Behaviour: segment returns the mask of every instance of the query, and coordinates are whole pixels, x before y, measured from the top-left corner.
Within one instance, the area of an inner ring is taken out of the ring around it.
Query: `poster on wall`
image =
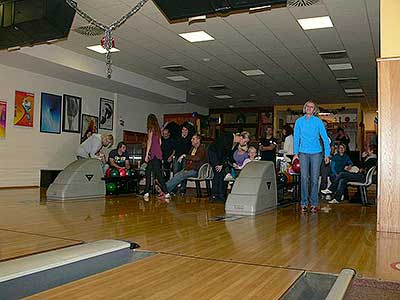
[[[34,93],[25,92],[19,91],[15,91],[15,98],[14,121],[14,125],[18,126],[29,127],[33,127],[34,107]]]
[[[113,100],[106,99],[104,98],[100,98],[100,106],[99,119],[100,117],[99,124],[99,128],[101,129],[112,130],[113,128],[113,122],[114,104]]]
[[[81,137],[81,143],[83,142],[89,137],[93,134],[98,132],[98,118],[99,117],[85,114],[82,114],[82,118]]]
[[[6,134],[6,125],[7,103],[4,101],[0,101],[0,139],[3,138],[5,138]]]
[[[69,95],[64,94],[63,97],[63,131],[66,132],[71,132],[78,133],[80,132],[81,112],[81,106],[82,100],[80,97]]]
[[[42,92],[41,95],[41,104],[40,127],[40,131],[45,133],[49,133],[60,134],[61,132],[61,108],[62,98],[61,96]]]

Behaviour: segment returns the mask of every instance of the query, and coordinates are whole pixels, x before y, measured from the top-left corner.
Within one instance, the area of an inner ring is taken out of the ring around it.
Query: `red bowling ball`
[[[126,169],[122,168],[123,169],[119,169],[120,177],[125,177],[126,175]]]
[[[108,168],[106,171],[106,177],[110,177],[110,175],[112,168]]]
[[[297,159],[293,160],[292,167],[293,172],[296,173],[300,173],[300,163],[299,159],[295,158]]]

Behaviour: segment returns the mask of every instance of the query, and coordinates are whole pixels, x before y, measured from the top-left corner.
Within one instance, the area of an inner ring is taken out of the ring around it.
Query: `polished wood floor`
[[[176,197],[168,204],[153,199],[147,203],[135,196],[67,202],[47,202],[39,189],[0,190],[0,233],[16,234],[7,238],[10,242],[1,243],[0,259],[37,252],[81,242],[110,238],[131,240],[141,244],[141,249],[155,251],[161,254],[54,290],[54,295],[46,294],[46,299],[76,298],[83,299],[102,299],[101,295],[84,298],[88,291],[78,297],[74,292],[80,290],[80,286],[96,290],[95,286],[116,272],[143,272],[141,276],[149,275],[152,280],[173,286],[175,282],[181,282],[196,293],[196,289],[202,286],[215,292],[215,299],[227,298],[238,283],[228,282],[222,287],[224,280],[212,280],[220,272],[225,273],[232,268],[238,268],[237,272],[265,274],[269,283],[265,290],[271,289],[275,284],[275,278],[282,278],[282,284],[268,299],[277,299],[303,270],[337,273],[344,267],[354,268],[360,276],[400,281],[400,272],[389,265],[400,260],[400,234],[382,234],[376,232],[376,208],[349,204],[333,205],[321,203],[321,207],[326,209],[316,214],[301,214],[295,205],[265,213],[256,217],[247,217],[231,222],[215,222],[210,219],[224,213],[223,204],[209,204],[206,199],[197,199],[193,197]],[[161,299],[181,297],[177,286],[163,296],[162,290],[151,294],[142,289],[139,299]],[[179,269],[209,269],[198,281]],[[21,234],[30,235],[30,239],[44,238],[30,245],[17,236]],[[232,274],[233,278],[246,285],[249,277]],[[252,296],[262,298],[265,292],[264,287]],[[126,292],[121,291],[110,298],[116,298]],[[128,285],[141,282],[137,277]],[[253,288],[248,287],[247,293],[253,292]]]

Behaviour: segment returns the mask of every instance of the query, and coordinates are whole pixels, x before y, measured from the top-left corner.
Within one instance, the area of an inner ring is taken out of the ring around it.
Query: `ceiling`
[[[152,1],[148,1],[143,8],[114,33],[117,48],[122,51],[112,55],[114,65],[187,91],[189,102],[212,108],[254,106],[268,106],[276,104],[297,104],[311,98],[320,103],[362,102],[368,108],[375,109],[377,101],[377,79],[376,60],[379,56],[379,0],[320,0],[318,4],[307,7],[289,7],[254,13],[233,14],[227,17],[218,17],[208,18],[206,22],[190,24],[186,22],[170,24]],[[79,7],[100,22],[108,24],[125,14],[136,4],[138,0],[78,0]],[[56,45],[99,60],[104,59],[103,55],[87,50],[86,46],[98,44],[102,36],[85,36],[71,30],[68,40],[57,43]],[[303,31],[296,19],[329,15],[334,25],[330,28]],[[212,41],[191,43],[178,36],[179,33],[203,30],[216,39]],[[355,77],[359,79],[348,83],[346,88],[362,88],[364,96],[359,97],[350,97],[345,94],[343,86],[335,79],[338,77]],[[324,60],[319,52],[346,50],[347,57],[330,61]],[[354,69],[350,70],[331,72],[327,63],[351,63]],[[249,77],[240,72],[248,69],[261,69],[266,75]],[[177,64],[189,70],[173,73],[160,67]],[[187,77],[190,81],[174,82],[165,77],[178,75]],[[76,14],[73,29],[88,23]],[[223,85],[228,88],[217,92],[207,87],[215,85]],[[293,96],[278,97],[275,92],[288,92],[293,92]],[[213,96],[222,94],[231,95],[232,99],[217,99]]]

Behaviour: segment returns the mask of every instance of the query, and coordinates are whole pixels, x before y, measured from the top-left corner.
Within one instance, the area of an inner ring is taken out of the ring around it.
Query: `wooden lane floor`
[[[337,273],[344,267],[354,268],[361,276],[394,280],[400,280],[400,272],[391,267],[392,263],[400,261],[400,235],[376,233],[376,209],[372,207],[364,207],[349,204],[333,205],[324,204],[329,210],[315,214],[302,215],[294,206],[275,210],[255,217],[248,217],[230,222],[211,222],[211,217],[224,214],[223,204],[210,204],[204,199],[175,197],[169,204],[159,202],[154,199],[147,203],[138,197],[121,197],[64,203],[40,201],[40,193],[36,191],[20,191],[16,190],[4,198],[4,191],[0,191],[0,229],[5,229],[40,234],[68,239],[90,241],[108,238],[125,239],[137,242],[146,250],[190,256],[271,266],[277,266],[332,273]],[[20,215],[16,220],[15,215]]]
[[[255,299],[274,300],[279,298],[293,283],[302,273],[301,271],[280,269],[261,266],[249,265],[190,258],[171,255],[158,254],[154,256],[99,274],[32,296],[26,299],[44,299],[48,300],[67,299],[178,299]]]
[[[35,253],[39,253],[44,252],[50,250],[62,248],[82,243],[79,241],[69,240],[27,233],[23,233],[10,231],[6,230],[0,230],[0,262],[6,260],[10,259],[29,255]]]

